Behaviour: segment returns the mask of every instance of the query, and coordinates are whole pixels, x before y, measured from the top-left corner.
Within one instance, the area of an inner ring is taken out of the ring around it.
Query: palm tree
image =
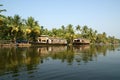
[[[3,37],[6,37],[4,35],[5,33],[4,32],[6,24],[5,23],[5,18],[7,18],[3,15],[1,13],[7,11],[4,9],[0,9],[0,39]],[[0,4],[0,7],[4,5]],[[3,29],[4,29],[4,30],[3,31]]]
[[[81,32],[81,27],[82,26],[78,25],[76,26],[76,30]]]
[[[12,35],[15,42],[16,40],[19,36],[17,36],[18,34],[18,32],[22,25],[21,17],[18,15],[14,15],[14,17],[12,19],[12,26],[11,24],[12,28]],[[22,34],[21,33],[21,35],[22,35]]]
[[[107,36],[105,32],[103,32],[102,35],[102,39],[103,43],[107,43]]]
[[[58,35],[58,30],[55,28],[52,29],[52,33],[53,35],[51,36],[57,37]]]
[[[83,38],[88,38],[88,33],[89,35],[88,31],[89,33],[88,28],[85,24],[85,26],[83,26],[81,34]]]
[[[65,36],[69,44],[72,44],[74,36],[75,36],[75,31],[74,33],[73,25],[69,24],[66,28],[66,32]]]
[[[17,35],[17,39],[18,39],[22,40],[20,39],[25,40],[26,39],[26,35],[25,34],[26,31],[25,28],[26,30],[25,23],[24,24],[25,20],[23,19],[22,19],[20,24],[19,25]]]
[[[97,38],[97,30],[96,30],[92,32],[94,33],[93,34],[92,43],[95,43]]]
[[[65,30],[65,26],[63,25],[61,26],[62,30]]]
[[[39,26],[38,22],[37,21],[36,22],[34,18],[30,16],[31,17],[27,17],[29,18],[25,21],[27,27],[30,28],[34,28],[35,26]]]
[[[9,37],[13,40],[14,40],[15,43],[16,39],[24,39],[24,35],[25,37],[24,32],[24,26],[25,28],[24,23],[23,21],[19,15],[14,15],[14,17],[8,16],[6,20],[6,21],[8,28]]]
[[[88,32],[89,30],[88,35],[88,40],[89,38],[92,43],[93,38],[93,32],[92,28],[89,28]]]
[[[41,26],[40,29],[40,34],[41,36],[44,32],[44,26]]]
[[[65,26],[63,25],[62,24],[61,29],[63,34],[65,34]]]
[[[103,32],[103,37],[107,38],[105,37],[107,36],[105,32]]]
[[[28,19],[26,21],[26,25],[29,32],[28,34],[27,32],[27,39],[30,40],[31,39],[33,41],[37,40],[36,39],[40,34],[40,27],[37,21],[34,21],[36,20],[32,17],[28,17]]]
[[[80,38],[81,36],[81,26],[79,25],[77,25],[75,29],[76,29],[77,33],[76,32],[75,38]]]
[[[6,12],[6,9],[2,9],[1,8],[0,13],[4,12]],[[5,16],[1,14],[0,15],[0,17],[4,17],[5,19]],[[0,6],[3,6],[1,3]]]

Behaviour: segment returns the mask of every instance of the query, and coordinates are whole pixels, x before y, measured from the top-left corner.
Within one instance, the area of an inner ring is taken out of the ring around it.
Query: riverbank
[[[2,44],[1,42],[0,47],[16,47],[14,46],[21,47],[25,47],[38,46],[77,46],[90,45],[97,45],[95,46],[99,45],[101,46],[104,45],[120,45],[120,44],[78,44],[80,45],[76,44],[78,45],[72,44],[74,45],[70,44],[54,44],[40,43],[10,43]]]
[[[16,46],[21,47],[30,47],[32,45],[28,43],[11,43],[9,44],[0,44],[0,47],[12,47]]]

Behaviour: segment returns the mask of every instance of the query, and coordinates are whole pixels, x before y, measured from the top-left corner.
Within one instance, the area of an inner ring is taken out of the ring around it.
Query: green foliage
[[[0,18],[1,17],[5,18],[5,16],[1,14],[2,12],[6,12],[6,9],[0,9]],[[0,4],[0,7],[4,5]]]
[[[13,41],[21,39],[25,40],[23,39],[30,41],[36,41],[38,36],[43,35],[47,35],[53,37],[60,37],[66,39],[67,39],[68,43],[68,44],[72,44],[74,38],[82,38],[89,39],[91,43],[106,44],[116,44],[120,43],[120,39],[116,39],[113,35],[112,37],[110,36],[106,36],[108,35],[104,32],[101,34],[96,31],[98,30],[92,30],[94,29],[90,28],[86,25],[82,27],[83,26],[78,25],[74,27],[72,24],[70,24],[66,26],[62,25],[61,27],[57,29],[58,28],[53,28],[50,30],[49,31],[46,27],[45,29],[44,26],[40,26],[36,20],[32,17],[31,16],[26,19],[22,19],[19,15],[14,15],[13,17],[11,16],[5,16],[0,14],[0,39],[3,40],[15,40]],[[7,10],[4,9],[2,10],[0,10],[0,13]],[[0,6],[2,6],[1,4]],[[2,17],[3,16],[5,17]]]

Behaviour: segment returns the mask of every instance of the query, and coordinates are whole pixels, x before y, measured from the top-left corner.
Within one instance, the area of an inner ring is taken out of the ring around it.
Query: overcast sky
[[[57,27],[55,28],[59,28],[62,24],[63,25],[67,26],[65,25],[71,24],[75,26],[79,24],[79,25],[83,26],[86,25],[91,28],[98,31],[100,33],[105,32],[109,35],[114,36],[118,38],[120,38],[120,4],[120,0],[0,0],[0,4],[3,4],[4,6],[0,8],[3,9],[5,8],[8,11],[1,14],[3,14],[7,16],[13,16],[16,14],[20,15],[23,18],[27,19],[27,17],[31,16],[35,18],[39,23],[41,25],[45,27],[46,28],[51,29]]]

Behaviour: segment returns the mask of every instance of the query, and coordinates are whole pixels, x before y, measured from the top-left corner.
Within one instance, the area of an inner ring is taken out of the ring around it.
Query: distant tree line
[[[102,33],[98,33],[98,31],[88,27],[87,25],[83,26],[78,25],[76,26],[71,25],[73,24],[69,24],[66,26],[63,25],[59,28],[53,28],[50,30],[49,30],[43,26],[39,25],[37,21],[32,17],[31,16],[26,19],[22,19],[19,15],[9,16],[5,16],[1,14],[4,10],[5,11],[7,10],[3,9],[1,10],[0,11],[0,40],[13,40],[11,41],[21,40],[36,41],[39,36],[42,35],[47,35],[53,37],[60,37],[66,39],[67,39],[68,43],[72,43],[72,40],[75,38],[82,38],[89,39],[91,43],[96,43],[100,44],[98,43],[110,44],[108,43],[115,44],[120,43],[120,39],[115,38],[115,36],[106,36],[108,35],[104,32]],[[2,6],[1,4],[0,6]]]

